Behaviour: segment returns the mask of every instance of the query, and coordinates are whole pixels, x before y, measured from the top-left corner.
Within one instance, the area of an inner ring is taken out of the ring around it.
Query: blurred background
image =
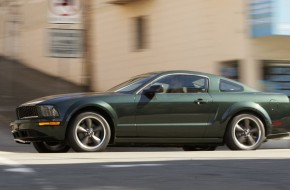
[[[145,72],[175,69],[185,69],[218,74],[240,81],[250,86],[265,91],[286,93],[290,97],[290,0],[162,0],[0,0],[0,121],[7,123],[14,119],[14,110],[17,105],[24,102],[41,96],[64,93],[86,91],[103,91],[131,77]]]

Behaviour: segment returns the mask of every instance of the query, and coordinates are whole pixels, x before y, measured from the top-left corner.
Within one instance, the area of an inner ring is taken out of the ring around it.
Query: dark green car
[[[188,71],[167,71],[161,72],[149,73],[137,76],[103,93],[83,93],[62,95],[46,97],[31,101],[21,105],[17,109],[17,120],[11,123],[13,136],[16,142],[23,143],[32,143],[38,152],[66,152],[71,148],[76,151],[83,152],[103,151],[107,146],[169,146],[182,147],[186,150],[213,150],[218,146],[226,144],[231,150],[250,150],[257,149],[266,139],[288,136],[290,129],[290,110],[288,97],[282,94],[266,93],[253,89],[235,81],[215,75]]]

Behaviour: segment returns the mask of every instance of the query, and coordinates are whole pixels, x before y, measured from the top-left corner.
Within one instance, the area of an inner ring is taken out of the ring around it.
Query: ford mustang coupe
[[[283,94],[261,92],[229,79],[215,75],[190,71],[166,71],[143,74],[135,77],[105,92],[99,93],[80,93],[45,97],[22,104],[17,109],[17,120],[11,123],[12,131],[15,141],[19,143],[32,143],[37,151],[41,153],[66,152],[71,148],[78,152],[94,152],[105,150],[107,146],[168,146],[181,147],[185,150],[213,150],[217,147],[226,144],[231,150],[255,150],[268,139],[288,136],[290,129],[290,119],[289,98]]]

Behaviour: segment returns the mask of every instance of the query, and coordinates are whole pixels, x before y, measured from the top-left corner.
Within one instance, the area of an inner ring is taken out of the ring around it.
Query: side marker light
[[[280,121],[275,121],[271,123],[273,124],[271,125],[276,126],[280,126],[284,123]]]

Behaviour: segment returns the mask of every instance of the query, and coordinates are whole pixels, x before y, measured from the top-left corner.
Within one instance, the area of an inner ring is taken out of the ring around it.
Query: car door
[[[182,138],[203,137],[204,134],[208,125],[210,115],[214,114],[216,112],[211,107],[212,99],[208,93],[208,83],[209,81],[207,77],[188,74],[172,74],[161,77],[157,79],[150,85],[147,88],[154,85],[162,85],[162,92],[156,93],[151,97],[144,93],[145,90],[136,96],[137,107],[136,114],[136,120],[137,132],[139,137],[149,137]]]

